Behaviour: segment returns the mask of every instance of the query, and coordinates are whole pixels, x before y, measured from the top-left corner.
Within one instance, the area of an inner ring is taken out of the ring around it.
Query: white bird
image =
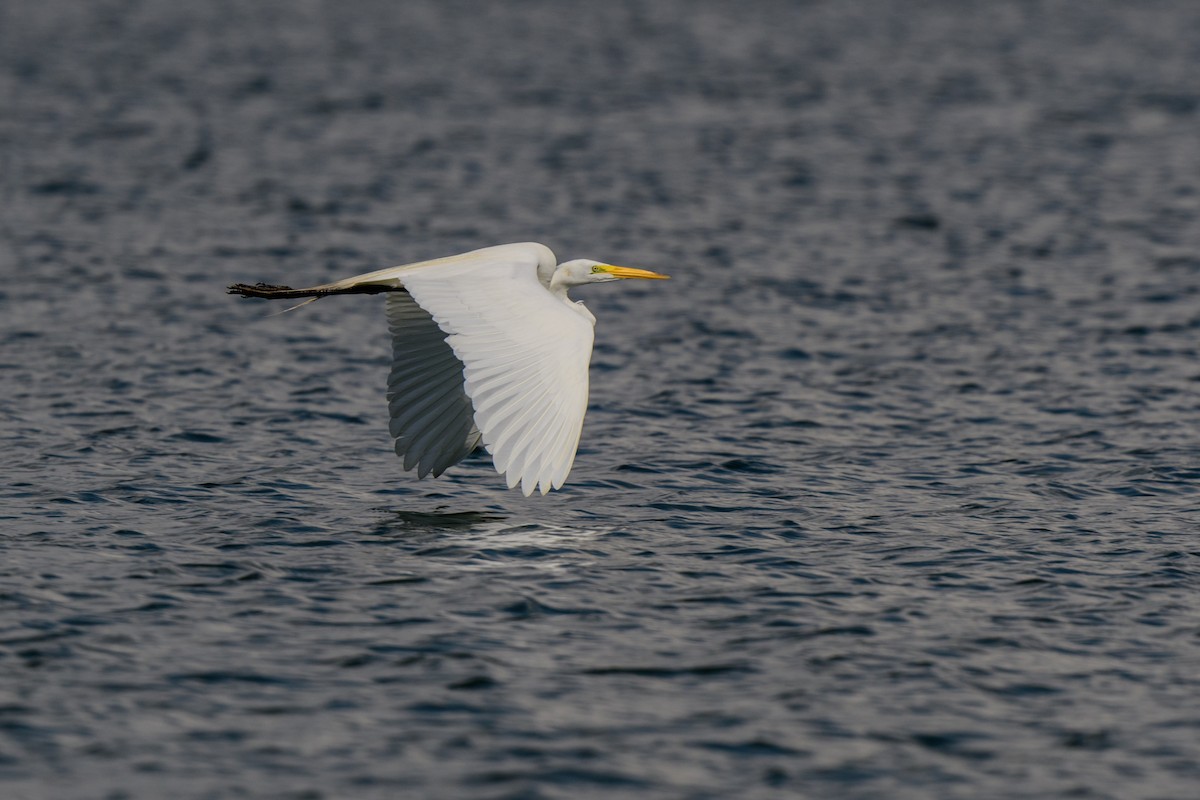
[[[389,427],[405,469],[438,476],[472,452],[482,442],[511,490],[520,482],[524,495],[561,488],[574,462],[588,401],[588,368],[593,345],[595,317],[579,302],[572,302],[566,294],[571,287],[628,278],[665,279],[667,275],[583,259],[558,264],[552,250],[541,244],[529,242],[489,247],[454,256],[389,268],[306,289],[281,286],[235,284],[228,291],[245,297],[308,298],[302,305],[327,295],[388,293],[386,310],[393,341],[393,359],[388,381]]]

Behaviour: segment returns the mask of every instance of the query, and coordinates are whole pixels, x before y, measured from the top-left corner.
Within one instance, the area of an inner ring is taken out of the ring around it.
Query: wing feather
[[[428,422],[431,417],[438,416],[454,403],[457,393],[462,392],[462,373],[451,375],[438,375],[423,381],[416,381],[396,387],[406,391],[406,401],[403,405],[398,404],[391,420],[399,427],[410,430],[414,434],[422,429],[420,425],[421,421]]]
[[[446,341],[446,336],[427,311],[421,308],[409,294],[396,292],[387,296],[387,316],[393,339],[393,364],[388,378],[389,430],[394,438],[397,455],[402,458],[406,470],[416,467],[420,478],[430,473],[437,476],[468,455],[479,441],[473,435],[473,409],[464,389],[463,365]]]
[[[439,416],[427,422],[422,422],[423,430],[413,439],[410,449],[422,453],[417,466],[418,476],[423,477],[441,465],[448,452],[460,446],[465,439],[467,430],[463,430],[452,437],[451,433],[464,426],[464,420],[450,408],[444,408]]]
[[[402,280],[413,301],[437,323],[465,378],[463,390],[473,409],[473,421],[499,472],[504,474],[510,488],[520,483],[524,494],[560,487],[573,464],[588,398],[588,369],[593,341],[592,320],[544,288],[537,276],[537,250],[524,253],[505,252],[494,256],[448,262],[404,273]],[[411,414],[400,417],[407,426],[419,417]]]

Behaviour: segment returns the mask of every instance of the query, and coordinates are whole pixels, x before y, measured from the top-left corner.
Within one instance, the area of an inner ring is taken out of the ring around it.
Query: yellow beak
[[[641,269],[609,265],[601,265],[602,270],[618,278],[664,279],[669,279],[670,276]]]

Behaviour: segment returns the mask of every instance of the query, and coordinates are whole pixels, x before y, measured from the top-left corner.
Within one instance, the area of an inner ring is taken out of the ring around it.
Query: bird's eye
[[[598,265],[596,265],[591,268],[591,273],[596,274],[594,273],[599,273],[603,272],[602,268]]]

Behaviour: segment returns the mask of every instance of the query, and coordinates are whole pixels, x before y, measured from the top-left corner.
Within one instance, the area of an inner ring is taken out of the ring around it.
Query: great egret
[[[579,302],[572,302],[566,294],[571,287],[628,278],[665,279],[667,275],[583,259],[558,264],[552,250],[541,244],[529,242],[489,247],[454,256],[389,268],[306,289],[281,286],[235,284],[228,293],[261,298],[308,298],[302,305],[327,295],[388,293],[386,310],[393,341],[393,360],[388,380],[389,428],[405,470],[416,469],[419,477],[436,476],[463,459],[482,442],[511,490],[519,483],[526,497],[538,488],[543,495],[562,486],[574,461],[588,400],[588,369],[593,343],[595,317]]]

